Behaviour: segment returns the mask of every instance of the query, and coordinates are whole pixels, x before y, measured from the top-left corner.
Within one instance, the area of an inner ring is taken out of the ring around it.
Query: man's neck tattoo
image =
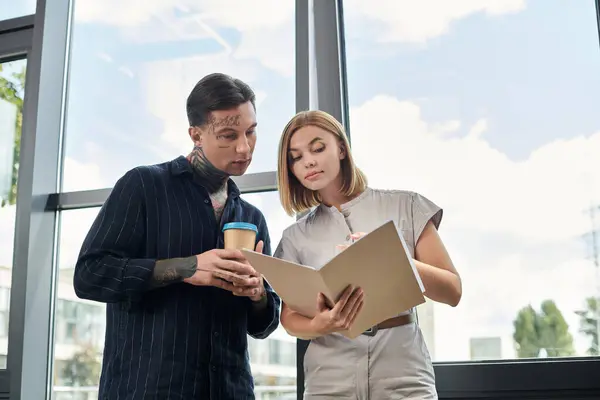
[[[202,148],[196,145],[188,157],[189,161],[193,168],[194,172],[200,180],[203,185],[208,191],[210,195],[222,189],[226,185],[229,175],[215,167],[207,158]]]
[[[223,214],[228,196],[227,185],[224,185],[223,187],[215,192],[210,194],[211,201],[217,222],[220,222]]]

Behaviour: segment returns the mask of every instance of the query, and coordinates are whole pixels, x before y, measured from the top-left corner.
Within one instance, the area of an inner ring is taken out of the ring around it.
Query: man
[[[199,81],[187,99],[189,134],[194,146],[190,154],[162,164],[134,168],[119,179],[88,233],[75,268],[74,285],[78,297],[107,303],[107,326],[99,398],[113,400],[124,399],[255,399],[247,351],[247,334],[260,339],[269,336],[278,327],[280,299],[238,250],[223,250],[222,226],[228,222],[250,222],[258,227],[256,251],[270,254],[270,240],[264,216],[258,209],[241,199],[239,190],[229,177],[243,175],[250,164],[256,140],[255,94],[247,84],[222,74],[211,74]]]

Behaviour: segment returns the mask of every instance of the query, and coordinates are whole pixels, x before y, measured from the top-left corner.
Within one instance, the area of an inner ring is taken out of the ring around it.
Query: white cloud
[[[75,9],[75,17],[78,22],[91,23],[98,23],[116,26],[137,26],[147,23],[153,19],[166,16],[182,16],[200,15],[207,18],[223,27],[229,27],[243,31],[268,26],[273,26],[282,24],[294,10],[294,2],[277,0],[257,0],[250,2],[235,0],[207,0],[201,1],[185,0],[107,0],[100,2],[93,0],[78,0]]]
[[[251,2],[247,1],[231,0],[206,0],[199,3],[202,11],[210,18],[209,20],[223,27],[233,28],[242,32],[259,29],[277,27],[287,22],[294,14],[295,2],[288,0],[255,0]]]
[[[578,319],[574,312],[582,307],[584,298],[595,294],[594,265],[587,255],[582,235],[591,229],[590,219],[584,210],[592,204],[600,204],[600,159],[593,154],[600,154],[600,133],[549,142],[536,149],[524,161],[515,161],[486,142],[485,132],[494,122],[481,119],[472,126],[463,127],[457,119],[432,125],[422,119],[420,107],[415,103],[386,96],[377,96],[351,110],[353,151],[357,162],[368,176],[372,187],[414,190],[420,192],[444,208],[445,215],[440,232],[463,279],[464,294],[461,304],[457,308],[435,305],[436,360],[463,360],[469,357],[469,341],[470,337],[499,336],[505,341],[504,347],[511,347],[512,322],[519,309],[529,304],[537,308],[544,299],[554,299],[571,327],[579,351],[583,352],[587,344],[578,333]],[[390,132],[389,115],[394,115],[398,125]],[[452,131],[452,137],[440,131]]]
[[[190,150],[190,141],[186,133],[188,126],[185,110],[185,102],[189,93],[200,77],[215,72],[223,72],[244,80],[252,86],[257,95],[257,108],[268,95],[268,91],[258,83],[265,81],[263,76],[265,67],[275,71],[289,79],[293,77],[295,56],[294,51],[293,2],[266,0],[251,3],[230,1],[178,2],[151,1],[145,8],[130,7],[131,2],[125,2],[126,6],[117,19],[112,18],[111,0],[102,4],[85,0],[77,3],[76,9],[80,12],[79,22],[92,22],[112,25],[121,30],[124,40],[133,42],[162,41],[189,39],[191,35],[213,38],[219,45],[214,52],[207,52],[200,48],[197,55],[180,58],[160,59],[135,66],[120,67],[121,72],[131,77],[136,76],[140,79],[147,110],[163,122],[162,146],[176,153],[184,153]],[[219,33],[222,28],[236,29],[242,34],[239,44],[233,45],[225,40]],[[112,56],[100,52],[102,60],[112,60]],[[172,10],[179,10],[177,16]]]
[[[146,91],[143,96],[146,100],[148,111],[162,120],[164,124],[163,132],[161,139],[175,150],[183,154],[190,150],[191,142],[187,134],[188,124],[185,112],[185,105],[187,97],[199,78],[210,73],[219,72],[229,74],[243,80],[252,86],[263,100],[266,92],[254,83],[260,70],[252,66],[234,62],[226,54],[211,56],[200,56],[188,59],[159,61],[147,64],[141,72],[142,88]]]
[[[585,211],[593,201],[600,202],[600,197],[591,189],[600,187],[600,174],[594,172],[600,170],[600,161],[592,155],[600,153],[600,132],[589,136],[550,142],[534,151],[526,161],[513,161],[505,154],[493,148],[485,139],[485,130],[489,122],[480,119],[466,136],[446,138],[435,133],[435,128],[421,119],[421,110],[417,104],[385,96],[377,96],[352,111],[352,130],[357,160],[370,174],[373,185],[396,186],[419,189],[432,196],[446,208],[450,217],[447,222],[452,228],[476,229],[482,233],[504,233],[513,235],[523,240],[542,242],[568,240],[583,234],[590,229],[590,220]],[[376,127],[373,121],[389,121],[388,115],[394,115],[399,124],[391,135],[389,126]],[[383,170],[392,172],[392,182],[384,175]],[[376,152],[382,156],[372,158]]]
[[[95,219],[99,211],[99,208],[89,208],[67,211],[62,214],[61,229],[59,239],[60,250],[58,264],[61,269],[68,268],[74,268],[76,262],[83,242]]]
[[[75,18],[77,22],[92,23],[99,23],[116,26],[136,26],[147,22],[151,20],[153,16],[164,13],[172,9],[174,2],[170,0],[106,0],[101,2],[93,0],[77,0],[75,8]],[[179,4],[194,3],[190,0],[188,1],[178,1]]]
[[[294,2],[289,0],[258,0],[250,2],[235,0],[207,0],[200,2],[189,0],[151,0],[143,3],[138,0],[109,0],[100,2],[93,0],[78,0],[75,9],[75,18],[78,23],[95,23],[107,25],[119,29],[123,41],[131,43],[144,43],[171,42],[204,38],[213,38],[225,53],[238,60],[251,59],[284,76],[292,76],[294,72]],[[221,32],[234,28],[243,35],[237,47],[226,40]]]
[[[293,19],[290,17],[287,23],[273,27],[268,26],[263,28],[250,30],[243,34],[239,47],[235,51],[233,56],[237,59],[257,60],[265,67],[278,73],[283,77],[290,78],[294,76],[295,70],[295,29],[293,25]]]
[[[449,30],[452,23],[476,13],[483,13],[494,16],[523,10],[526,5],[525,0],[455,0],[451,1],[437,0],[373,0],[368,2],[360,0],[345,0],[345,12],[349,17],[373,22],[379,26],[378,39],[382,42],[398,42],[421,43],[433,38],[446,34]],[[356,31],[354,35],[360,35]]]
[[[113,58],[108,54],[103,52],[99,52],[97,55],[98,58],[108,63],[112,63],[113,62]]]
[[[73,191],[86,190],[90,188],[102,188],[110,186],[103,180],[100,165],[95,163],[82,163],[70,158],[66,158],[65,161],[63,181],[68,182],[68,191]],[[97,151],[98,146],[88,143],[87,150],[90,152]]]

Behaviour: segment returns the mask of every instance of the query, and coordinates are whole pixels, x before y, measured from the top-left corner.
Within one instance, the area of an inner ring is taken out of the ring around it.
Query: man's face
[[[191,127],[189,133],[196,147],[201,147],[207,159],[215,167],[231,176],[239,176],[244,174],[250,164],[256,141],[256,114],[251,101],[229,110],[220,110],[211,112],[207,123],[201,127]]]

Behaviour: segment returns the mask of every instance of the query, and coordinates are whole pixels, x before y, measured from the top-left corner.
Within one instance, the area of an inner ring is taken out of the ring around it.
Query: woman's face
[[[313,126],[305,126],[294,133],[291,138],[288,153],[289,165],[291,170],[294,175],[303,186],[311,190],[317,191],[328,187],[332,184],[339,185],[339,178],[341,166],[340,161],[345,157],[345,153],[342,149],[343,147],[337,137],[330,133],[320,128]]]

